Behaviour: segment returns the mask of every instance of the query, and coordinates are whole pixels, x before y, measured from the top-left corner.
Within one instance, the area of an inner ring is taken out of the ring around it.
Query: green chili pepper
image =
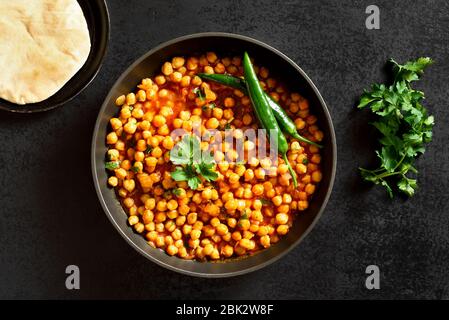
[[[198,76],[203,79],[208,80],[210,80],[221,84],[227,86],[237,89],[245,93],[247,93],[245,80],[244,79],[225,74],[213,74],[199,73]]]
[[[267,130],[269,135],[276,134],[277,148],[282,155],[283,159],[288,167],[289,171],[292,176],[294,187],[297,187],[296,175],[291,166],[287,158],[288,143],[277,122],[272,110],[269,105],[269,101],[266,96],[260,84],[247,52],[244,52],[243,67],[247,91],[253,105],[257,117],[263,128]]]
[[[322,146],[308,139],[303,137],[297,132],[295,124],[282,107],[268,94],[265,91],[264,94],[267,97],[270,108],[273,110],[273,113],[277,120],[279,125],[284,132],[290,135],[294,138],[298,140],[321,148]],[[240,78],[229,75],[223,74],[210,74],[200,73],[199,77],[203,79],[213,81],[239,90],[246,94],[247,94],[246,85],[245,80]]]

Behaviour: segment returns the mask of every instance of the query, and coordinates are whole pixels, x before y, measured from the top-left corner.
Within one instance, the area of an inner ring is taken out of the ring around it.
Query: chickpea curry
[[[307,209],[318,184],[322,180],[320,150],[323,133],[317,125],[317,118],[310,111],[308,100],[295,92],[290,92],[279,80],[272,77],[266,67],[253,65],[246,53],[243,57],[219,57],[213,51],[202,55],[187,57],[175,57],[162,65],[160,75],[142,80],[135,92],[120,96],[115,100],[119,110],[116,117],[110,119],[110,130],[106,138],[108,148],[106,167],[110,173],[108,184],[114,188],[128,217],[128,223],[137,233],[142,234],[151,246],[165,250],[167,254],[184,259],[209,260],[220,260],[248,255],[273,245],[289,232],[296,215]],[[248,129],[257,130],[261,128],[275,130],[280,141],[275,144],[260,136],[251,140],[244,134]],[[251,151],[262,146],[278,149],[275,158],[267,156],[256,156]],[[242,142],[243,153],[239,152],[234,144],[227,142],[213,143],[217,137],[227,137]],[[208,155],[197,162],[192,156],[198,151]],[[202,139],[197,139],[193,132],[200,132]],[[281,149],[282,138],[286,148]],[[179,157],[185,152],[188,157]],[[185,134],[177,134],[181,129]]]

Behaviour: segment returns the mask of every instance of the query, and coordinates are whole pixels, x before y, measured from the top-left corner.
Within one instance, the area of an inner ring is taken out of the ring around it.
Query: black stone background
[[[157,298],[336,299],[449,298],[448,161],[448,80],[449,68],[448,57],[449,1],[347,1],[176,1],[110,0],[111,36],[107,56],[99,74],[89,87],[64,107],[45,113],[27,115],[0,112],[0,298],[140,298],[153,299]],[[129,64],[157,44],[181,35],[205,31],[226,31],[250,36],[276,47],[297,62],[313,80],[321,92],[332,114],[338,141],[338,170],[332,196],[323,216],[306,240],[281,260],[257,272],[229,279],[198,279],[174,273],[148,261],[129,246],[110,224],[97,201],[90,170],[90,149],[92,133],[98,110],[110,87]],[[384,64],[389,57],[402,61],[419,56],[431,56],[437,63],[427,71],[419,86],[427,95],[426,105],[435,116],[434,140],[418,163],[420,191],[410,200],[399,198],[389,200],[382,189],[362,184],[356,168],[373,162],[373,130],[367,125],[369,113],[354,110],[355,101],[365,87],[386,79]],[[381,290],[365,290],[365,269],[368,264],[377,264],[381,271]],[[77,264],[81,271],[81,291],[65,289],[65,266]],[[365,29],[365,7],[374,3],[381,9],[381,30]]]

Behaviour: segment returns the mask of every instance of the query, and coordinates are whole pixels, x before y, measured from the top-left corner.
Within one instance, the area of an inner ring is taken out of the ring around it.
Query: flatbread
[[[71,79],[86,61],[90,51],[90,39],[87,24],[81,8],[76,0],[0,0],[0,98],[19,104],[33,103],[42,101],[50,97],[63,87],[65,83]]]

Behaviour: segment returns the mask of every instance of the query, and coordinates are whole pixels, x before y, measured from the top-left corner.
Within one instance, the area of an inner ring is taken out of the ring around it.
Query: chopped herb
[[[146,154],[148,154],[152,152],[153,148],[152,146],[148,145],[145,151],[143,152]]]
[[[231,118],[225,123],[219,126],[219,129],[222,130],[227,130],[232,129],[231,124],[234,119],[234,117]]]
[[[140,172],[140,168],[135,166],[134,166],[130,169],[135,173],[139,173]]]
[[[218,173],[213,170],[215,165],[216,164],[212,162],[208,163],[202,162],[203,163],[195,164],[194,166],[196,169],[197,173],[201,174],[206,181],[210,182],[211,181],[215,181],[218,177]]]
[[[109,170],[111,170],[118,169],[120,166],[120,161],[110,161],[105,163],[105,168]]]
[[[191,165],[187,165],[185,168],[181,167],[176,167],[175,171],[174,171],[170,173],[172,178],[176,181],[187,181],[188,185],[191,189],[196,190],[201,182],[201,181],[194,170],[193,169]]]
[[[211,110],[215,108],[217,106],[213,103],[210,103],[205,105],[202,107],[203,112],[204,111]]]
[[[195,93],[200,100],[203,101],[205,100],[205,97],[203,93],[199,87],[197,87],[193,89],[193,93]]]
[[[245,211],[241,216],[238,223],[238,225],[241,229],[243,227],[243,223],[242,225],[243,220],[247,220],[249,219],[248,212],[247,214],[248,210],[250,209],[246,210]]]
[[[232,128],[231,125],[231,123],[234,119],[234,117],[233,117],[229,119],[223,127],[224,130],[227,130]]]
[[[170,174],[175,181],[187,181],[188,186],[195,191],[202,182],[200,177],[201,175],[206,182],[215,181],[218,177],[218,173],[214,170],[215,164],[212,156],[205,153],[201,152],[200,143],[199,139],[192,135],[185,135],[175,146],[170,152],[170,159],[174,165],[180,165]]]
[[[178,188],[176,188],[172,190],[172,193],[176,196],[180,196],[182,193],[182,189]]]
[[[134,107],[133,106],[129,106],[129,110],[132,111],[133,111]]]
[[[394,182],[398,190],[409,196],[413,196],[417,188],[417,180],[406,175],[410,172],[417,174],[414,164],[416,157],[425,152],[425,144],[431,141],[434,118],[428,114],[426,109],[422,104],[424,93],[411,87],[411,82],[418,80],[423,73],[424,69],[432,63],[431,58],[420,58],[414,61],[410,61],[402,65],[391,59],[390,61],[393,65],[394,81],[389,87],[382,84],[373,84],[371,91],[365,91],[361,97],[358,108],[363,108],[368,106],[378,119],[371,124],[380,132],[381,136],[379,140],[381,148],[375,152],[380,160],[379,168],[372,170],[360,168],[363,179],[385,187],[389,196],[393,198],[393,190],[391,186]]]
[[[262,205],[270,205],[271,203],[271,201],[264,198],[260,198],[259,200],[261,201]]]
[[[302,161],[303,164],[307,165],[309,162],[310,161],[306,158],[305,157]]]

